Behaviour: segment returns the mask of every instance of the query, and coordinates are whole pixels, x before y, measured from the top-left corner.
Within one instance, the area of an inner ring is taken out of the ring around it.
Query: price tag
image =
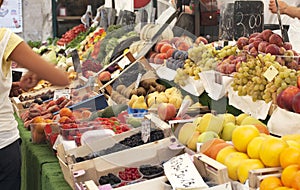
[[[139,84],[141,80],[142,74],[140,73],[139,72],[135,85],[136,90],[139,86]]]
[[[59,98],[64,96],[68,99],[72,98],[71,97],[71,89],[58,89],[54,91],[54,95],[53,100],[57,100]]]
[[[278,71],[275,67],[271,65],[266,71],[263,75],[266,79],[270,82],[274,79],[279,72]]]
[[[144,120],[142,121],[141,132],[141,137],[144,143],[148,142],[148,141],[150,137],[150,129],[151,125],[150,120]]]
[[[75,72],[79,73],[80,71],[81,73],[81,68],[80,59],[78,53],[79,52],[75,49],[76,50],[71,51],[71,55],[74,67]]]
[[[130,60],[126,57],[128,56],[124,56],[118,63],[118,64],[122,70],[128,65],[131,63]]]
[[[197,170],[194,164],[191,159],[187,153],[178,156],[171,159],[167,162],[163,164],[165,173],[166,176],[174,189],[181,189],[196,188],[203,189],[208,188],[208,185],[206,184]]]

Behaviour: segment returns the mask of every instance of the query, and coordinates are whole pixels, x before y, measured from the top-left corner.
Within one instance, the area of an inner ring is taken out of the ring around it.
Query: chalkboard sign
[[[234,8],[234,3],[228,3],[224,8],[224,9],[221,13],[220,24],[219,22],[220,32],[219,39],[222,40],[233,40],[234,38],[233,24]]]
[[[236,40],[240,37],[244,36],[247,37],[256,32],[260,32],[263,30],[264,20],[264,12],[263,14],[264,9],[264,5],[262,1],[236,1],[234,4],[234,14],[233,19],[234,37]]]

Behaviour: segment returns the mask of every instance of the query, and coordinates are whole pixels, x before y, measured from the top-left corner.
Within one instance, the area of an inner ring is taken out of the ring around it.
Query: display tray
[[[160,164],[165,161],[169,160],[171,158],[184,152],[184,149],[170,149],[169,146],[174,143],[175,137],[168,137],[161,140],[146,144],[136,147],[117,152],[102,156],[89,160],[81,162],[75,163],[73,157],[74,153],[78,155],[84,155],[88,152],[90,152],[89,148],[86,146],[79,147],[75,149],[66,151],[62,145],[58,145],[57,150],[57,156],[66,180],[74,190],[75,187],[75,182],[80,183],[80,182],[84,183],[85,181],[92,180],[98,185],[98,181],[100,177],[109,173],[115,173],[122,170],[127,167],[138,167],[142,165],[151,164]],[[101,147],[101,143],[96,143],[94,144]],[[77,175],[73,176],[75,172]],[[120,136],[117,135],[113,137]]]

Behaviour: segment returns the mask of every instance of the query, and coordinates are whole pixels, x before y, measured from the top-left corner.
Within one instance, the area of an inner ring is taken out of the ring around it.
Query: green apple
[[[223,127],[224,125],[225,124],[230,122],[235,124],[236,123],[236,119],[234,115],[230,113],[224,113],[226,114],[222,114],[221,117],[223,117]]]
[[[218,134],[216,132],[212,131],[206,131],[202,133],[198,136],[198,141],[199,143],[203,143],[209,140],[216,138],[220,138]]]
[[[222,139],[226,141],[231,141],[232,135],[233,130],[237,127],[234,123],[230,122],[226,123],[225,123],[223,127],[223,129],[220,136],[221,138]]]

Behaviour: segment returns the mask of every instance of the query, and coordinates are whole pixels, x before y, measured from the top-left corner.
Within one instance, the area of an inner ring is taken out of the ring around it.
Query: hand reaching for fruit
[[[27,91],[32,88],[36,86],[39,81],[39,79],[37,75],[37,74],[30,72],[27,73],[23,76],[22,77],[20,81],[20,84],[19,84],[21,88],[25,91]]]

